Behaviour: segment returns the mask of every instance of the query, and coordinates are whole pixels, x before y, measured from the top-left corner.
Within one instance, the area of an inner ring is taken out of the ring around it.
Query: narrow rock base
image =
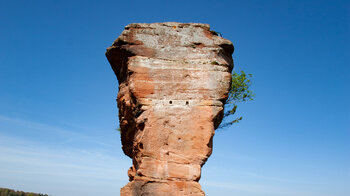
[[[121,196],[141,196],[139,195],[146,196],[203,196],[205,195],[201,188],[200,184],[198,182],[184,181],[173,181],[161,182],[151,181],[135,180],[125,185],[121,190]]]

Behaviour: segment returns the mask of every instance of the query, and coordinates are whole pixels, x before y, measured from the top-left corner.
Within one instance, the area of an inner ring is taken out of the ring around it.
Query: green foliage
[[[214,65],[218,65],[220,64],[216,61],[212,61],[211,64]]]
[[[237,103],[246,101],[253,100],[254,96],[253,92],[250,90],[252,74],[246,74],[243,70],[239,73],[233,72],[232,76],[231,87],[229,91],[228,98],[226,102],[225,106],[227,110],[224,114],[224,119],[227,119],[227,117],[232,116],[236,113],[237,107]],[[243,119],[242,115],[228,122],[222,123],[219,128],[221,128],[232,125],[232,124],[237,123]]]
[[[15,191],[11,189],[1,188],[0,189],[0,196],[49,196],[45,194],[29,193],[21,191]]]

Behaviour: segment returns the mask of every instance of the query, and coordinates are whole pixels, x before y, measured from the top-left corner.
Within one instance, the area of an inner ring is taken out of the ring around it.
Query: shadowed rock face
[[[201,168],[212,153],[212,141],[215,130],[222,120],[224,103],[227,98],[231,79],[233,46],[231,42],[218,36],[207,24],[190,23],[186,24],[170,22],[168,23],[138,24],[129,24],[122,33],[107,50],[106,55],[119,81],[119,91],[117,99],[122,142],[124,153],[133,160],[133,165],[128,172],[130,182],[120,190],[122,196],[150,195],[154,196],[183,195],[205,195],[198,182],[201,175]]]

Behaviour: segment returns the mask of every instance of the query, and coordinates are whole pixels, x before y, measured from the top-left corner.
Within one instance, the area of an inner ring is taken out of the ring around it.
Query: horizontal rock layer
[[[119,91],[117,99],[123,149],[124,153],[133,159],[133,164],[128,173],[131,182],[121,190],[121,195],[205,195],[198,182],[201,174],[201,168],[211,154],[212,150],[212,141],[215,130],[222,120],[224,103],[227,98],[231,79],[233,46],[231,42],[218,36],[216,32],[210,30],[209,25],[194,23],[172,23],[134,24],[128,25],[112,46],[107,49],[106,55],[119,81]]]

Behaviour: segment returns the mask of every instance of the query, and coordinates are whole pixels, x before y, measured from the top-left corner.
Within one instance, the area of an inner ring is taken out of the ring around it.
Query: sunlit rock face
[[[205,195],[198,182],[201,176],[201,169],[212,152],[212,141],[215,130],[219,125],[222,119],[225,100],[227,99],[231,79],[233,46],[231,42],[219,36],[207,24],[167,22],[169,23],[135,24],[128,25],[122,33],[107,50],[106,55],[119,81],[119,91],[117,99],[121,132],[122,147],[125,154],[131,158],[133,164],[128,173],[130,182],[121,189],[121,196],[134,196],[145,195],[160,196]]]

